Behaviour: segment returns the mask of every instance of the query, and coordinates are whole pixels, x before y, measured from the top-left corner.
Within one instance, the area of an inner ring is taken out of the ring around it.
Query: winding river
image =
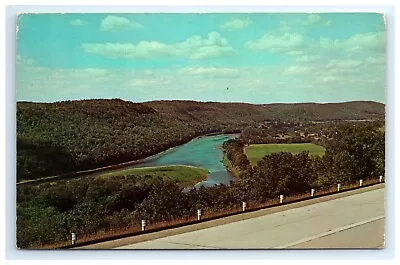
[[[233,134],[231,135],[223,135],[205,136],[194,139],[186,144],[171,149],[159,155],[146,160],[144,162],[136,164],[131,167],[146,167],[153,166],[176,165],[186,165],[200,167],[207,169],[210,173],[207,179],[195,185],[196,189],[203,185],[207,187],[222,183],[222,184],[229,185],[231,180],[233,180],[232,176],[226,169],[222,161],[223,157],[222,145],[224,142],[237,136]]]

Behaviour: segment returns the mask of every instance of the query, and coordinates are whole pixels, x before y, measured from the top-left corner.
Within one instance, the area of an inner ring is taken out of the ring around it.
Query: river
[[[195,185],[196,188],[203,186],[207,187],[222,184],[229,185],[231,180],[233,180],[232,176],[226,169],[222,161],[223,157],[222,145],[224,142],[237,136],[236,134],[220,135],[198,137],[183,145],[171,149],[161,154],[130,167],[146,167],[153,166],[176,165],[186,165],[199,167],[207,169],[210,173],[207,179]]]

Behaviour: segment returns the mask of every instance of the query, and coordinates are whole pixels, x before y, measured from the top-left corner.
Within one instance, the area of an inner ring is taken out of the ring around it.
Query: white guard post
[[[142,231],[145,231],[145,229],[147,225],[146,220],[143,220],[141,221]]]
[[[71,234],[71,240],[72,238],[71,242],[73,246],[74,245],[76,244],[76,234],[74,233]]]
[[[280,195],[280,202],[282,205],[284,197],[283,195]]]
[[[202,212],[201,209],[198,209],[197,212],[197,216],[198,220],[202,220],[201,219]]]

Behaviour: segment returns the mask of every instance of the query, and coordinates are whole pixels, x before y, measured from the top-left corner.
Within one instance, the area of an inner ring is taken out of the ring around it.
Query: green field
[[[253,144],[249,146],[245,147],[245,152],[252,165],[256,164],[260,160],[266,155],[273,153],[284,152],[289,152],[295,154],[299,153],[303,151],[309,151],[310,155],[314,155],[323,156],[325,153],[325,148],[321,146],[315,144],[309,143],[300,143],[296,144]]]
[[[149,175],[153,177],[161,177],[167,179],[179,181],[179,185],[182,187],[192,186],[201,181],[206,179],[208,175],[208,170],[201,168],[189,166],[156,166],[158,167],[153,167],[133,168],[107,173],[97,176],[100,178],[116,176],[129,176],[127,175],[142,176]]]

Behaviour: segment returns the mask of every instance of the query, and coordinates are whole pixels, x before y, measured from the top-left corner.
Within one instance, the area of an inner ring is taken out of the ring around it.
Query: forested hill
[[[207,103],[190,101],[157,101],[142,103],[134,103],[116,99],[110,100],[91,100],[69,101],[53,103],[39,103],[17,102],[17,180],[30,179],[88,169],[125,162],[146,157],[188,141],[196,136],[208,133],[224,131],[231,132],[265,121],[295,121],[345,119],[343,120],[385,119],[384,104],[372,102],[355,102],[332,104],[282,104],[254,105],[242,103],[221,103],[211,102]]]
[[[279,104],[268,104],[262,105],[265,111],[266,115],[274,120],[289,121],[310,121],[343,120],[385,120],[385,104],[369,101],[351,101],[353,102],[335,103],[327,103],[323,104],[313,103]]]
[[[194,115],[196,119],[211,120],[226,120],[228,125],[231,120],[235,121],[244,119],[255,120],[263,120],[289,122],[318,121],[339,120],[385,120],[385,104],[369,101],[355,101],[339,103],[280,103],[257,105],[242,103],[201,102],[191,101],[154,101],[144,103],[144,104],[153,108],[160,112],[182,118],[193,118]]]

